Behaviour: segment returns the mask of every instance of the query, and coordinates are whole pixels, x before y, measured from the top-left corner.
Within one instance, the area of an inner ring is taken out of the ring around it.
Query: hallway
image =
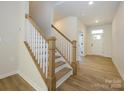
[[[120,84],[121,80],[120,76],[117,70],[111,60],[112,59],[106,58],[105,58],[97,56],[87,56],[82,59],[83,61],[82,63],[78,64],[78,75],[70,78],[61,85],[57,90],[58,91],[79,91],[84,90],[82,91],[90,90],[88,91],[99,90],[99,91],[106,90],[124,90],[124,82],[122,88],[116,88],[121,86],[116,85],[115,88],[110,88],[111,82],[112,81],[116,83]],[[15,75],[8,77],[4,79],[0,79],[0,90],[11,90],[15,91],[22,90],[20,91],[24,90],[22,91],[34,90],[29,84],[18,75]]]
[[[78,91],[85,90],[83,91],[87,90],[91,91],[96,90],[124,90],[124,88],[120,88],[121,86],[120,82],[121,83],[122,83],[121,78],[117,70],[111,60],[112,59],[96,56],[87,56],[82,59],[84,61],[78,65],[78,75],[70,78],[60,86],[57,90],[59,91],[63,90],[65,91],[69,90],[72,91],[76,90]],[[116,85],[112,85],[112,81],[114,83],[116,83]]]

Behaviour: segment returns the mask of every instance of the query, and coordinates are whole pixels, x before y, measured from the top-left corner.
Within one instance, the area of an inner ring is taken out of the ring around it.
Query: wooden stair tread
[[[56,73],[56,81],[57,81],[70,71],[71,71],[71,69],[67,67],[64,68]]]
[[[58,50],[55,50],[55,54],[57,51]]]
[[[58,61],[60,62],[56,62],[55,65],[56,68],[66,63],[62,61]]]
[[[56,59],[61,57],[62,56],[56,55],[55,56]]]

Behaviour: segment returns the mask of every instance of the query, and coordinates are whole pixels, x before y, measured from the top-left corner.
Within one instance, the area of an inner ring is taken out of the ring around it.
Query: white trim
[[[124,80],[124,75],[120,68],[119,68],[117,64],[115,64],[116,67],[122,79]]]
[[[41,87],[37,86],[37,84],[30,79],[20,71],[18,71],[18,74],[26,81],[37,91],[41,91],[42,90]],[[45,90],[44,89],[44,91],[45,91]]]
[[[17,71],[13,71],[11,72],[5,73],[0,75],[0,79],[2,79],[10,76],[13,75],[17,74]]]
[[[124,75],[122,73],[121,76],[124,82]]]
[[[56,82],[56,88],[57,88],[65,81],[72,75],[73,75],[73,70],[72,70],[69,72],[61,78]]]
[[[60,58],[55,59],[55,63],[66,60],[61,56]]]
[[[120,68],[119,68],[117,64],[114,63],[122,79],[124,80],[124,75]]]
[[[66,63],[56,68],[55,69],[55,73],[56,73],[66,67],[67,67]]]
[[[122,79],[124,80],[124,75],[119,66],[118,67],[118,63],[117,65],[116,63],[113,59],[112,57],[112,61],[115,66],[117,69]]]

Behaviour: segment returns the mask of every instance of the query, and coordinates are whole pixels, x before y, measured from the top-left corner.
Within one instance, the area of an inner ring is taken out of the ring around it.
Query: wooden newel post
[[[72,63],[71,64],[73,68],[73,75],[77,75],[77,68],[76,55],[76,41],[74,41],[76,40],[72,41]]]
[[[53,91],[56,90],[56,83],[55,70],[55,42],[56,38],[54,37],[50,37],[48,40],[48,76],[47,80],[48,88],[49,91]]]

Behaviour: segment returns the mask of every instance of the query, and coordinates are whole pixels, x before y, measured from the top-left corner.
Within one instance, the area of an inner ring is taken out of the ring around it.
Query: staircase
[[[76,41],[72,41],[58,30],[55,26],[51,25],[51,27],[53,31],[53,36],[51,37],[47,37],[43,32],[36,24],[32,19],[30,16],[26,15],[26,28],[27,26],[25,37],[25,42],[24,40],[25,45],[27,48],[31,56],[34,61],[34,63],[36,66],[40,74],[43,78],[48,88],[48,90],[52,91],[59,87],[63,82],[67,80],[70,76],[75,75],[77,74],[77,70],[76,55]]]
[[[55,68],[56,82],[56,89],[58,87],[67,79],[73,74],[73,70],[72,67],[68,64],[67,64],[66,60],[62,57],[58,51],[56,50],[55,56],[56,54],[55,59]]]

